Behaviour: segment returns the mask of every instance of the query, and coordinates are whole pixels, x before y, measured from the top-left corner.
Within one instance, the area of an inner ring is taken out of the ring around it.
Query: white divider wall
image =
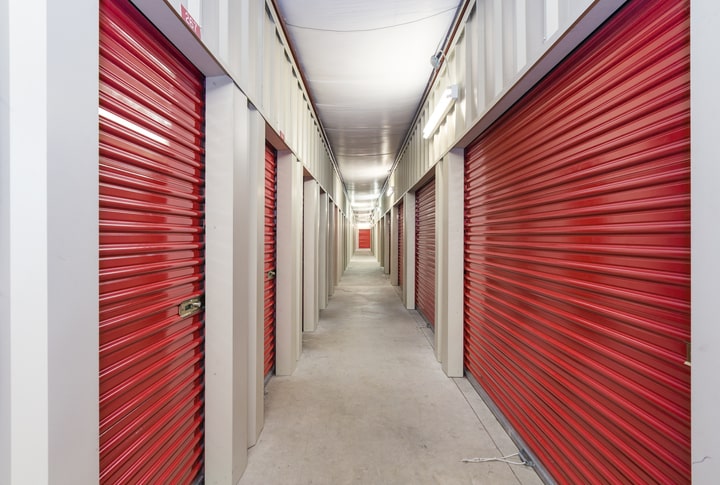
[[[390,248],[390,265],[391,285],[395,286],[399,286],[398,273],[398,210],[397,206],[394,206],[391,211],[390,215],[391,225]]]
[[[98,186],[98,11],[94,2],[75,3],[10,1],[0,3],[0,25],[3,30],[0,46],[0,305],[0,484],[58,484],[93,483],[98,478]]]
[[[318,252],[319,259],[318,264],[318,302],[319,310],[326,309],[328,302],[328,273],[327,269],[328,259],[328,242],[329,232],[328,209],[328,196],[326,192],[322,192],[320,195],[319,220],[319,229]]]
[[[278,154],[277,167],[277,245],[276,265],[277,269],[276,284],[276,375],[291,375],[295,370],[302,348],[302,264],[303,168],[291,152],[281,150]]]
[[[720,37],[717,26],[720,18],[720,2],[691,0],[691,162],[691,196],[692,212],[691,216],[692,312],[691,328],[692,334],[692,377],[691,394],[693,483],[704,484],[715,483],[720,472],[720,415],[717,411],[717,404],[720,399],[717,370],[720,366],[720,328],[717,324],[718,275],[720,271],[720,229],[717,223],[720,206],[718,191],[720,168],[717,163],[717,114],[720,109],[720,94],[717,88],[717,81],[720,76],[720,61],[715,48]]]
[[[315,331],[319,319],[318,298],[319,247],[318,241],[319,237],[319,186],[315,180],[304,181],[304,190],[303,209],[304,213],[303,220],[304,227],[303,236],[303,331]]]
[[[328,298],[334,294],[336,282],[335,280],[337,259],[337,220],[336,207],[332,199],[328,205],[328,213],[329,225],[328,229],[329,233],[328,240],[328,257],[327,272],[328,290],[327,294]]]
[[[250,304],[248,270],[250,252],[243,222],[248,223],[248,210],[241,203],[251,183],[247,173],[249,159],[245,152],[249,139],[249,114],[246,98],[227,76],[206,79],[206,249],[205,412],[205,479],[208,484],[233,484],[238,480],[247,463],[249,400],[241,398],[248,393],[250,383],[249,372],[249,341],[250,325],[247,312]]]
[[[264,194],[255,187],[264,186],[264,165],[257,160],[264,160],[264,121],[228,76],[219,76],[206,79],[206,194],[206,340],[205,344],[206,394],[205,422],[206,438],[206,483],[230,484],[238,481],[247,460],[247,448],[256,442],[264,422],[264,378],[263,261]]]
[[[10,241],[11,210],[10,203],[10,173],[11,169],[10,146],[10,59],[9,35],[3,35],[0,39],[0,483],[10,483],[11,478],[10,474],[12,442],[11,435],[11,353],[11,308]],[[9,14],[7,10],[8,3],[4,2],[0,8],[0,31],[9,32]]]
[[[436,277],[437,289],[435,343],[436,355],[448,377],[462,377],[464,373],[463,364],[463,300],[464,269],[463,265],[464,239],[464,153],[462,149],[454,149],[436,166],[437,214],[436,221],[437,255],[436,262],[437,266]]]
[[[380,264],[384,271],[385,263],[385,257],[386,247],[385,243],[386,231],[386,226],[384,216],[378,221],[379,233],[378,244],[379,252],[378,260]]]
[[[247,211],[247,222],[240,225],[248,239],[248,319],[249,325],[248,372],[249,376],[248,389],[248,447],[255,445],[264,424],[264,283],[265,279],[264,260],[265,170],[265,122],[253,105],[249,104],[246,108],[249,112],[249,118],[247,152],[248,169],[246,173],[248,183],[247,194],[243,200],[235,201]],[[262,190],[256,189],[262,186]]]
[[[376,259],[381,268],[382,268],[384,260],[383,252],[384,250],[383,240],[384,234],[383,235],[384,227],[382,217],[374,224],[373,228],[376,233],[375,244],[376,242],[376,249],[374,253]]]
[[[346,236],[347,238],[346,222],[343,214],[338,207],[335,211],[336,219],[337,237],[336,235],[337,246],[335,272],[335,285],[338,286],[345,268],[345,257],[347,250],[347,245]]]
[[[353,255],[356,248],[356,245],[353,237],[355,232],[355,228],[350,219],[346,215],[344,218],[346,230],[346,243],[345,260],[343,268],[343,272],[347,268]]]
[[[390,265],[391,258],[390,256],[391,252],[390,248],[391,230],[391,225],[390,216],[388,213],[383,219],[383,268],[385,274],[390,274],[391,270]]]
[[[448,214],[447,207],[448,197],[447,174],[445,169],[448,163],[447,157],[434,166],[435,192],[435,280],[434,351],[436,359],[441,363],[446,359],[447,349],[447,264],[447,218]]]
[[[379,244],[381,231],[379,222],[376,222],[371,228],[371,253],[375,256],[376,260],[380,263],[381,249]]]
[[[405,211],[404,218],[404,259],[403,268],[404,272],[403,285],[403,300],[407,309],[415,309],[415,266],[416,252],[415,235],[416,231],[415,222],[415,192],[408,192],[404,197],[404,202],[403,206]]]

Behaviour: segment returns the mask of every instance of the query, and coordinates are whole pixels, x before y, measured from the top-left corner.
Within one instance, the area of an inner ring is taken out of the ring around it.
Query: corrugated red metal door
[[[416,192],[416,279],[415,283],[416,301],[416,308],[434,329],[435,306],[435,180],[433,179]]]
[[[398,219],[398,261],[397,265],[398,271],[398,284],[401,288],[403,284],[403,235],[404,227],[403,229],[404,215],[404,207],[403,202],[400,202],[397,207]]]
[[[370,229],[359,229],[358,240],[358,249],[371,249],[371,233]]]
[[[200,475],[203,466],[204,338],[204,313],[201,308],[204,288],[204,247],[203,76],[126,0],[102,0],[100,6],[100,141],[99,149],[100,239],[100,397],[100,483],[191,483]],[[179,312],[184,301],[187,312]]]
[[[689,7],[686,1],[631,1],[474,143],[466,152],[465,366],[558,483],[690,483],[690,370],[684,363],[690,334],[689,39]]]
[[[265,207],[264,230],[264,269],[265,273],[264,296],[264,372],[266,377],[272,372],[275,362],[275,292],[276,284],[275,280],[276,264],[276,207],[277,167],[276,152],[272,146],[266,144],[265,157]]]

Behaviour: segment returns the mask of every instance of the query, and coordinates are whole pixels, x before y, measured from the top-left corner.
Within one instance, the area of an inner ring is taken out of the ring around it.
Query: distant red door
[[[465,364],[468,374],[476,379],[552,477],[560,484],[597,483],[690,483],[690,368],[685,363],[690,333],[690,41],[689,1],[629,1],[624,7],[465,151]]]
[[[191,484],[197,479],[203,467],[204,359],[204,312],[201,307],[204,294],[204,77],[127,0],[102,0],[100,4],[99,232],[100,354],[99,438],[100,484],[150,483]]]
[[[359,233],[358,246],[359,249],[371,249],[371,229],[359,229]]]
[[[275,365],[275,338],[276,320],[275,316],[276,286],[275,274],[276,268],[276,209],[277,165],[276,152],[272,146],[267,145],[265,152],[265,193],[264,240],[264,271],[265,275],[264,292],[264,372],[267,377],[272,371]]]
[[[436,250],[435,239],[435,180],[433,179],[416,191],[416,282],[416,308],[424,317],[433,329],[435,322],[435,254]]]

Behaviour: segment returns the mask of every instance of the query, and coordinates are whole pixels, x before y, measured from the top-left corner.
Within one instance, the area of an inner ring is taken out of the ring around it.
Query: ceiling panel
[[[453,22],[460,0],[275,0],[320,118],[352,201],[365,204],[368,199],[376,198],[386,179],[416,112],[433,69],[428,59],[438,50]]]

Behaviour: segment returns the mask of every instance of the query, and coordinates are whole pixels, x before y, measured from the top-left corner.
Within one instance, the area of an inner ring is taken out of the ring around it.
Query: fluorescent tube
[[[458,96],[458,84],[453,84],[455,85],[448,86],[443,92],[436,106],[423,129],[423,138],[428,139],[433,135],[440,124],[445,118],[448,112],[449,112]]]

